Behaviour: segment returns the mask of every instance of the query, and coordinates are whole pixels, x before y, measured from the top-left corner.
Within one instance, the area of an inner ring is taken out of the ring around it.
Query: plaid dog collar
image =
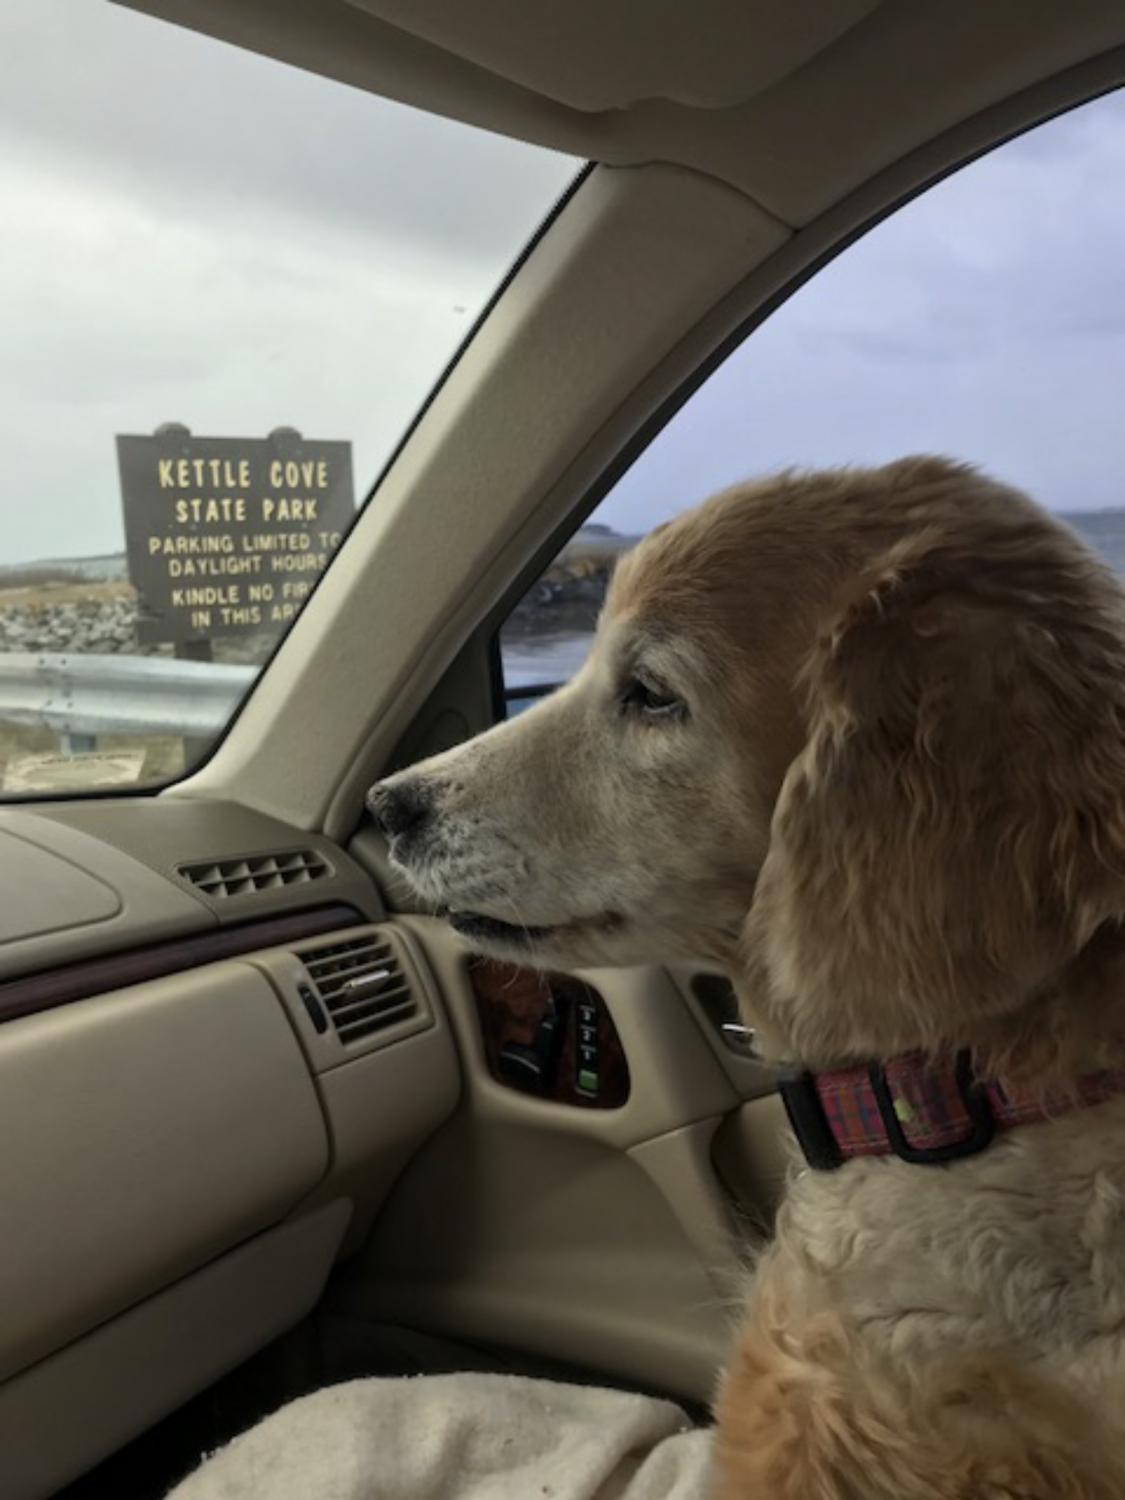
[[[969,1053],[963,1050],[952,1065],[935,1064],[918,1052],[897,1057],[883,1064],[862,1065],[816,1073],[794,1070],[783,1073],[778,1088],[796,1136],[811,1167],[831,1171],[853,1157],[894,1154],[906,1161],[921,1164],[939,1164],[977,1154],[989,1145],[997,1131],[1035,1122],[1106,1101],[1125,1092],[1125,1069],[1106,1070],[1081,1076],[1068,1090],[1019,1098],[1011,1097],[998,1080],[975,1078]]]

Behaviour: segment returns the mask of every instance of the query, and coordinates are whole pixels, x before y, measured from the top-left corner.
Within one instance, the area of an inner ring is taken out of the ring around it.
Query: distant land
[[[37,583],[85,581],[99,583],[128,581],[126,555],[121,552],[82,558],[50,558],[15,564],[0,563],[0,588],[17,586],[24,581]],[[1125,507],[1108,507],[1100,509],[1059,513],[1059,518],[1077,531],[1118,571],[1125,573]],[[554,567],[560,566],[568,572],[580,558],[608,565],[617,554],[640,539],[634,535],[624,535],[601,523],[589,523],[579,529],[564,547]]]
[[[35,583],[84,581],[95,582],[128,582],[127,560],[124,551],[82,558],[48,558],[13,564],[0,563],[0,587],[12,587],[26,575]],[[626,536],[601,523],[592,523],[581,527],[565,545],[560,556],[560,562],[566,563],[576,556],[611,559],[640,538],[636,536]]]
[[[83,558],[41,559],[24,563],[8,564],[0,563],[0,586],[13,586],[15,580],[26,575],[36,582],[71,582],[78,580],[93,582],[118,582],[127,581],[126,555],[122,552]]]

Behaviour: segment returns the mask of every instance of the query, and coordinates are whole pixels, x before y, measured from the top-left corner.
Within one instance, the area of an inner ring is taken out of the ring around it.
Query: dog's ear
[[[803,671],[809,739],[782,786],[754,904],[744,929],[750,1005],[772,1047],[809,1062],[970,1045],[1019,1067],[1017,1032],[1026,1036],[1031,1009],[1057,995],[1095,935],[1125,918],[1125,670],[1118,596],[1107,574],[1072,546],[1080,567],[1052,591],[1039,586],[1050,574],[954,553],[924,534],[888,552],[836,602]]]

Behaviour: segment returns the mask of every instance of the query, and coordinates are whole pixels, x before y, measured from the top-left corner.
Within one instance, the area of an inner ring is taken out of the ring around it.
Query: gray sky
[[[577,170],[578,163],[397,106],[116,7],[86,0],[6,0],[0,18],[0,184],[5,210],[0,252],[0,447],[5,459],[2,562],[113,551],[123,546],[114,434],[151,432],[161,421],[182,421],[200,436],[262,436],[279,425],[294,425],[309,437],[353,440],[357,492],[363,493],[499,279]]]
[[[1060,511],[1125,505],[1125,94],[1091,103],[999,148],[938,186],[877,227],[795,295],[697,393],[603,504],[600,517],[626,531],[639,530],[721,485],[779,466],[880,461],[914,451],[943,452],[978,463]]]
[[[312,437],[353,440],[358,492],[362,493],[503,271],[572,175],[575,163],[418,114],[92,0],[6,0],[0,20],[0,168],[6,229],[0,240],[0,442],[5,461],[3,562],[117,550],[122,544],[114,433],[147,433],[162,421],[181,420],[202,436],[256,436],[288,423]],[[974,165],[880,227],[794,298],[716,375],[619,486],[600,518],[636,532],[721,484],[780,464],[864,461],[927,448],[977,460],[1060,509],[1125,505],[1119,481],[1125,441],[1125,101],[1118,97],[1090,105]]]

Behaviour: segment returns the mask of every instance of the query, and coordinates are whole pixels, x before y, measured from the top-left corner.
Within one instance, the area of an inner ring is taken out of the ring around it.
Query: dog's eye
[[[626,680],[621,696],[621,706],[626,711],[649,719],[664,718],[683,718],[686,713],[686,706],[683,701],[662,687],[644,681],[635,675]]]

